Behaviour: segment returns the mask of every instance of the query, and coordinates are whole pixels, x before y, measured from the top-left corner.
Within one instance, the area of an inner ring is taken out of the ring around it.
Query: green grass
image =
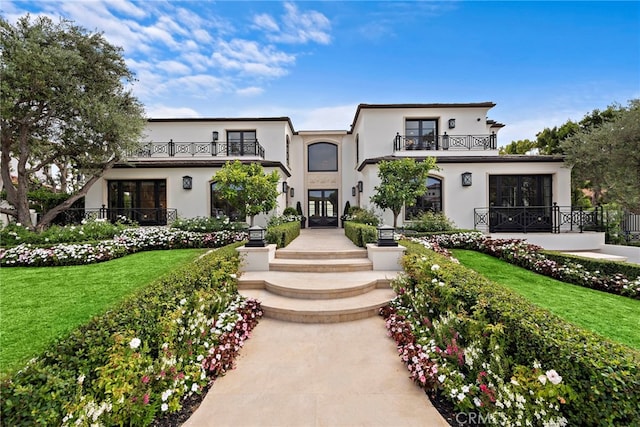
[[[528,299],[535,304],[548,310],[571,323],[636,349],[640,349],[640,301],[620,296],[565,283],[527,270],[485,254],[467,250],[451,250],[453,254],[463,265],[476,271],[491,280],[507,287]]]
[[[0,269],[0,373],[5,373],[20,367],[43,350],[57,337],[64,336],[96,315],[103,313],[123,299],[181,264],[192,261],[207,249],[178,250],[142,252],[106,262],[80,266],[52,267],[21,267]]]

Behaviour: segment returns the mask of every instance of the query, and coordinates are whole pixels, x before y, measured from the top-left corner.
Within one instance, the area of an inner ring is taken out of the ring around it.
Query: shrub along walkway
[[[374,316],[363,319],[337,323],[297,323],[267,318],[262,319],[243,349],[237,362],[237,368],[216,381],[198,409],[183,426],[376,426],[449,426],[432,404],[422,390],[409,379],[407,371],[399,357],[394,342],[386,336],[384,321],[381,317]],[[302,248],[309,252],[327,250],[329,240],[337,243],[335,250],[358,249],[343,235],[343,231],[330,229],[320,231],[304,230],[288,249]],[[312,283],[321,280],[321,275],[334,273],[307,272],[306,281]],[[296,272],[296,279],[301,281],[300,272]],[[372,272],[353,273],[366,275]]]

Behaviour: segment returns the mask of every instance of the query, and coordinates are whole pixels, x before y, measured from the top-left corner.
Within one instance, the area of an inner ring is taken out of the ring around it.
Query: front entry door
[[[329,190],[308,190],[308,205],[309,227],[338,227],[338,189],[331,189]]]

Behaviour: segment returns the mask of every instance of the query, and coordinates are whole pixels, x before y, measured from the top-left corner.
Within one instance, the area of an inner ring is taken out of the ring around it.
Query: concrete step
[[[364,294],[345,298],[316,300],[290,298],[274,294],[264,289],[243,289],[239,292],[244,296],[257,299],[261,302],[264,315],[271,318],[287,321],[303,323],[331,323],[352,321],[377,315],[379,308],[387,304],[396,294],[390,289],[375,289]]]
[[[349,297],[366,293],[375,289],[389,289],[390,282],[398,275],[398,271],[379,271],[310,273],[296,272],[268,271],[270,272],[244,272],[238,280],[238,286],[239,290],[250,289],[264,289],[274,294],[290,298],[309,299],[333,299]]]
[[[373,263],[367,258],[331,259],[281,259],[276,257],[269,264],[269,271],[303,272],[317,273],[326,272],[344,272],[367,271],[373,270]]]
[[[599,252],[591,251],[575,251],[573,252],[563,252],[563,253],[574,256],[593,259],[610,261],[623,262],[627,262],[627,257],[616,255],[607,254]]]
[[[368,254],[366,249],[360,249],[338,250],[333,251],[323,250],[293,250],[285,248],[276,250],[276,259],[313,259],[317,260],[324,259],[342,259],[363,258],[367,258]]]

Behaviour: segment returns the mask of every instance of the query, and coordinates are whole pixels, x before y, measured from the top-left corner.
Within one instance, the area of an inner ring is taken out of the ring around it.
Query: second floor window
[[[242,131],[227,131],[227,151],[229,155],[256,155],[256,130],[244,130]]]
[[[437,149],[437,119],[413,119],[405,121],[405,134],[407,141],[407,148],[420,150]]]
[[[323,143],[315,143],[308,146],[308,171],[311,172],[338,171],[338,148],[336,144],[321,142]]]

